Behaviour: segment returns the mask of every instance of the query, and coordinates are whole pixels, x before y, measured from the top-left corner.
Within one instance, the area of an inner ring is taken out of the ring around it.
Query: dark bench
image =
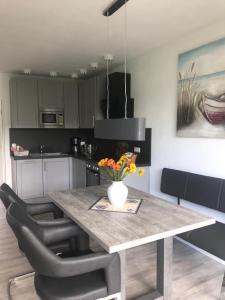
[[[225,180],[220,178],[211,177],[192,173],[173,169],[164,168],[162,172],[161,183],[161,192],[168,194],[177,198],[177,202],[179,205],[181,199],[213,209],[218,211],[225,212]],[[179,235],[179,237],[217,257],[225,261],[225,223],[217,222],[213,225],[195,230]]]

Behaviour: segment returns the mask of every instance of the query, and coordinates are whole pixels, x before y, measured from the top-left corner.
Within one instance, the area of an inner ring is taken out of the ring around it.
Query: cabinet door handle
[[[93,128],[95,124],[95,116],[93,114]]]
[[[44,162],[44,171],[46,171],[46,162]]]

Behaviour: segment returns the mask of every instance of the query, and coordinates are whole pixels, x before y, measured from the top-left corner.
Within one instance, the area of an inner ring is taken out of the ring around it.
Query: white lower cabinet
[[[70,158],[60,158],[38,159],[17,160],[12,162],[13,184],[13,188],[20,198],[25,199],[38,198],[46,195],[50,192],[65,190],[70,189],[70,179],[71,175],[70,168]]]
[[[42,170],[42,160],[40,159],[34,159],[30,160],[20,160],[16,161],[16,178],[17,192],[19,196],[23,199],[25,199],[43,197],[44,193],[43,187]]]
[[[58,191],[68,190],[70,187],[70,174],[69,159],[67,158],[51,158],[47,159],[43,159],[43,173],[44,193],[45,195],[49,193],[49,192]]]

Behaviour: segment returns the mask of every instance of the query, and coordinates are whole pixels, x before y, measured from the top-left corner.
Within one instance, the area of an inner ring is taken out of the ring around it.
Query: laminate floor
[[[201,253],[180,242],[175,240],[174,245],[173,285],[173,295],[172,300],[218,300],[219,298],[223,275],[224,270],[224,266]],[[156,243],[150,244],[135,248],[127,251],[127,281],[126,285],[127,295],[127,299],[134,299],[141,294],[146,293],[155,288],[155,273],[156,265],[155,261],[156,255]],[[7,290],[8,280],[22,274],[30,273],[32,269],[27,260],[19,250],[14,236],[6,222],[5,217],[5,210],[0,202],[0,300],[8,300]],[[37,300],[38,298],[35,292],[33,284],[33,275],[20,277],[11,284],[11,295],[13,300]]]

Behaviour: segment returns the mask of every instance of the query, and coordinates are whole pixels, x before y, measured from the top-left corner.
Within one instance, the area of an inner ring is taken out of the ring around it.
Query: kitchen
[[[12,126],[10,130],[10,141],[12,157],[12,168],[13,188],[21,198],[26,199],[39,198],[45,196],[50,192],[82,187],[104,182],[104,175],[100,176],[100,171],[96,163],[103,157],[109,157],[115,155],[119,158],[124,152],[137,152],[137,165],[145,168],[145,179],[137,181],[137,176],[133,175],[127,179],[127,183],[145,191],[149,193],[149,170],[151,159],[151,129],[145,129],[145,141],[127,141],[98,139],[94,138],[93,119],[104,119],[104,104],[106,100],[106,75],[101,75],[85,80],[63,80],[52,78],[46,79],[24,76],[11,78],[10,84],[11,92],[11,118]],[[118,104],[115,100],[121,99],[121,107],[124,102],[123,80],[125,74],[117,72],[109,75],[110,86],[120,86],[120,89],[110,88],[110,118],[121,118],[121,109],[116,109]],[[128,107],[130,117],[134,116],[133,101]],[[131,75],[127,74],[128,95],[130,95],[130,87]],[[20,152],[15,150],[18,146],[22,147]]]
[[[0,71],[0,239],[0,299],[7,300],[70,300],[150,299],[165,300],[206,300],[223,299],[225,292],[224,270],[225,260],[225,175],[222,167],[224,160],[224,84],[225,4],[222,0],[159,1],[150,4],[149,0],[75,1],[45,0],[45,6],[36,1],[1,0],[0,5],[0,38],[1,42]]]

